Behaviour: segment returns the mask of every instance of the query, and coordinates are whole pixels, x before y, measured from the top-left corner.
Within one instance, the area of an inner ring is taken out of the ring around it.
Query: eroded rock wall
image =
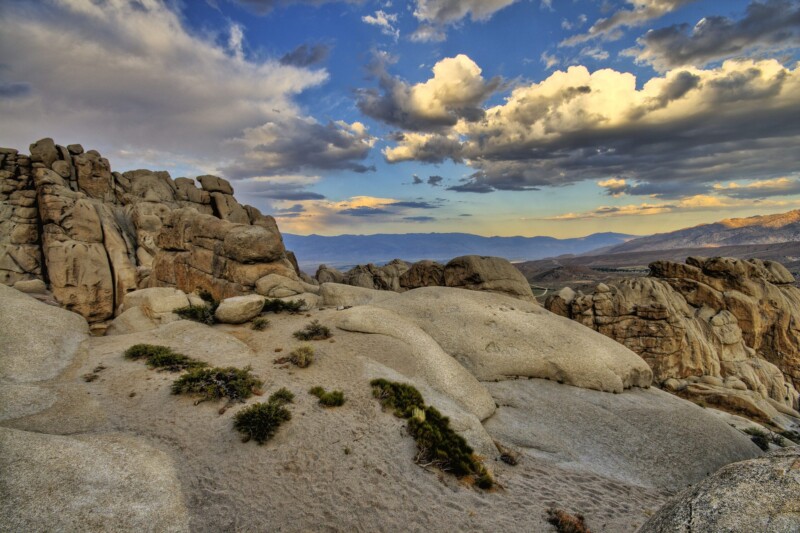
[[[769,261],[722,258],[688,258],[685,264],[663,261],[652,263],[650,277],[624,280],[612,286],[599,284],[592,294],[576,294],[567,288],[547,299],[546,306],[548,310],[573,319],[616,340],[642,356],[654,371],[655,382],[681,394],[704,398],[710,403],[741,411],[755,418],[775,419],[775,413],[792,414],[792,409],[797,409],[800,383],[800,290],[793,286],[794,278],[782,265]]]
[[[200,189],[191,178],[172,179],[167,172],[144,170],[112,172],[110,162],[94,150],[85,151],[81,145],[60,146],[47,137],[31,145],[29,157],[13,149],[0,149],[0,282],[8,285],[37,278],[47,283],[55,299],[63,306],[86,317],[91,322],[102,322],[114,316],[126,293],[149,286],[175,286],[188,292],[203,287],[221,298],[251,291],[260,274],[277,273],[295,278],[275,221],[251,206],[242,206],[235,200],[230,182],[214,176],[200,176]]]

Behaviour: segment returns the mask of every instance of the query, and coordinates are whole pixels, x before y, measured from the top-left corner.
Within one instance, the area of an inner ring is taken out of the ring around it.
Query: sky
[[[0,15],[0,145],[22,149],[43,136],[101,151],[116,171],[144,168],[169,171],[173,177],[214,174],[231,180],[238,200],[275,217],[283,233],[334,235],[343,234],[464,232],[482,235],[575,237],[610,231],[643,235],[734,217],[783,212],[800,207],[800,0],[1,0]]]

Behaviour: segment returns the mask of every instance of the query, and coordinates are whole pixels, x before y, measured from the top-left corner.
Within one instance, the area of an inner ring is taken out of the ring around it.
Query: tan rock
[[[47,292],[47,286],[42,280],[38,279],[28,280],[19,281],[13,284],[13,288],[21,292],[26,293],[30,293],[39,294]]]
[[[445,286],[444,273],[444,266],[434,261],[424,260],[415,263],[404,273],[400,277],[399,283],[402,288],[409,289],[432,286]]]
[[[545,378],[575,386],[611,392],[621,392],[628,387],[649,387],[653,373],[641,357],[613,341],[551,313],[536,304],[501,295],[475,291],[466,292],[451,288],[429,287],[406,292],[372,305],[390,310],[410,320],[427,333],[449,354],[454,357],[481,381],[501,380],[517,377]]]
[[[342,307],[366,305],[392,298],[397,295],[393,292],[370,289],[335,283],[322,283],[320,286],[320,296],[322,305],[337,307]]]
[[[445,266],[444,277],[446,286],[504,294],[525,300],[534,301],[533,293],[525,277],[509,262],[502,258],[470,255],[456,258],[452,260]]]
[[[307,292],[305,284],[299,281],[275,274],[270,274],[259,279],[256,283],[256,292],[264,296],[272,298],[280,298],[292,296]]]
[[[217,192],[228,195],[233,195],[234,192],[232,187],[228,181],[222,178],[211,175],[204,175],[197,178],[197,179],[201,184],[203,190],[210,193]]]
[[[215,313],[215,317],[219,322],[231,324],[240,324],[251,320],[260,314],[264,306],[265,298],[259,295],[242,296],[223,299]]]

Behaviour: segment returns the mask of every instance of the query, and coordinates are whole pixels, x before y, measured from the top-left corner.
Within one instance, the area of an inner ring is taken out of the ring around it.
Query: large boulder
[[[438,286],[445,286],[444,270],[444,266],[434,261],[424,260],[415,263],[404,273],[400,277],[400,286],[405,289],[412,289],[421,287]]]
[[[264,296],[272,298],[283,298],[305,293],[319,293],[319,286],[310,284],[287,277],[276,274],[270,274],[256,281],[256,292]]]
[[[503,294],[526,300],[535,301],[530,285],[521,272],[504,258],[470,255],[455,258],[446,264],[444,271],[445,286],[463,288],[478,291],[484,291]]]
[[[320,264],[316,273],[315,278],[319,284],[328,283],[343,283],[344,279],[344,274],[338,270],[332,267],[326,266],[328,265]]]
[[[215,318],[220,322],[230,324],[240,324],[251,320],[260,314],[264,306],[265,299],[262,295],[250,295],[228,298],[223,300],[216,309]]]
[[[692,487],[685,490],[664,506],[640,528],[639,533],[669,533],[677,531],[697,531],[741,533],[759,532],[772,533],[792,533],[800,530],[800,447],[790,447],[758,458],[727,465]]]
[[[395,297],[397,295],[391,292],[334,283],[321,283],[319,293],[322,305],[337,307],[345,307],[365,305]]]
[[[373,302],[374,306],[390,310],[410,320],[431,336],[448,353],[456,359],[480,380],[487,381],[520,377],[545,378],[580,387],[619,393],[630,387],[647,387],[651,384],[652,372],[646,363],[635,353],[613,341],[545,310],[536,304],[502,295],[440,287],[429,287],[412,290],[383,301]]]

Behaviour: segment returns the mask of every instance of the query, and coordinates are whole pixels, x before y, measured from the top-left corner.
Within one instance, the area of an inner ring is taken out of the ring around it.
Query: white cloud
[[[256,62],[244,57],[244,33],[238,25],[231,26],[229,35],[217,36],[196,35],[185,27],[181,15],[157,0],[87,2],[83,0],[55,0],[45,5],[20,1],[6,3],[0,11],[0,47],[4,55],[0,82],[24,82],[31,89],[18,97],[0,99],[3,127],[0,133],[2,145],[24,148],[30,142],[49,135],[62,143],[78,142],[110,154],[115,148],[134,154],[156,150],[193,159],[203,169],[222,167],[243,157],[245,132],[272,123],[283,123],[286,135],[297,139],[301,132],[312,132],[313,118],[305,117],[293,100],[296,94],[327,81],[326,71],[300,68],[271,59]],[[310,155],[321,161],[331,161],[335,156],[322,146],[324,152]],[[363,152],[339,150],[341,157],[363,157]],[[288,167],[295,167],[297,162],[286,161]],[[276,167],[264,170],[280,172]],[[364,139],[355,138],[358,146]]]
[[[548,70],[558,65],[561,61],[554,55],[549,54],[546,52],[541,53],[541,61],[545,64],[545,68]]]
[[[382,92],[375,90],[361,90],[358,105],[363,113],[391,124],[410,129],[433,129],[444,126],[454,125],[459,119],[476,120],[482,117],[483,113],[479,106],[500,86],[500,79],[484,80],[480,67],[466,55],[460,54],[455,57],[443,59],[435,64],[432,69],[433,77],[424,82],[411,85],[402,80],[390,76],[386,71],[386,60],[378,60],[373,69],[374,76],[378,77]]]
[[[393,37],[395,40],[399,38],[400,32],[396,27],[398,16],[397,14],[387,13],[381,10],[377,10],[374,15],[370,15],[362,16],[362,21],[369,25],[375,26],[381,29],[381,32],[385,35]]]
[[[455,24],[468,17],[473,21],[484,21],[492,17],[494,13],[516,2],[518,0],[416,0],[416,6],[413,12],[414,17],[420,22],[420,27],[412,36],[412,40],[419,41],[437,41],[444,40],[444,27]]]

